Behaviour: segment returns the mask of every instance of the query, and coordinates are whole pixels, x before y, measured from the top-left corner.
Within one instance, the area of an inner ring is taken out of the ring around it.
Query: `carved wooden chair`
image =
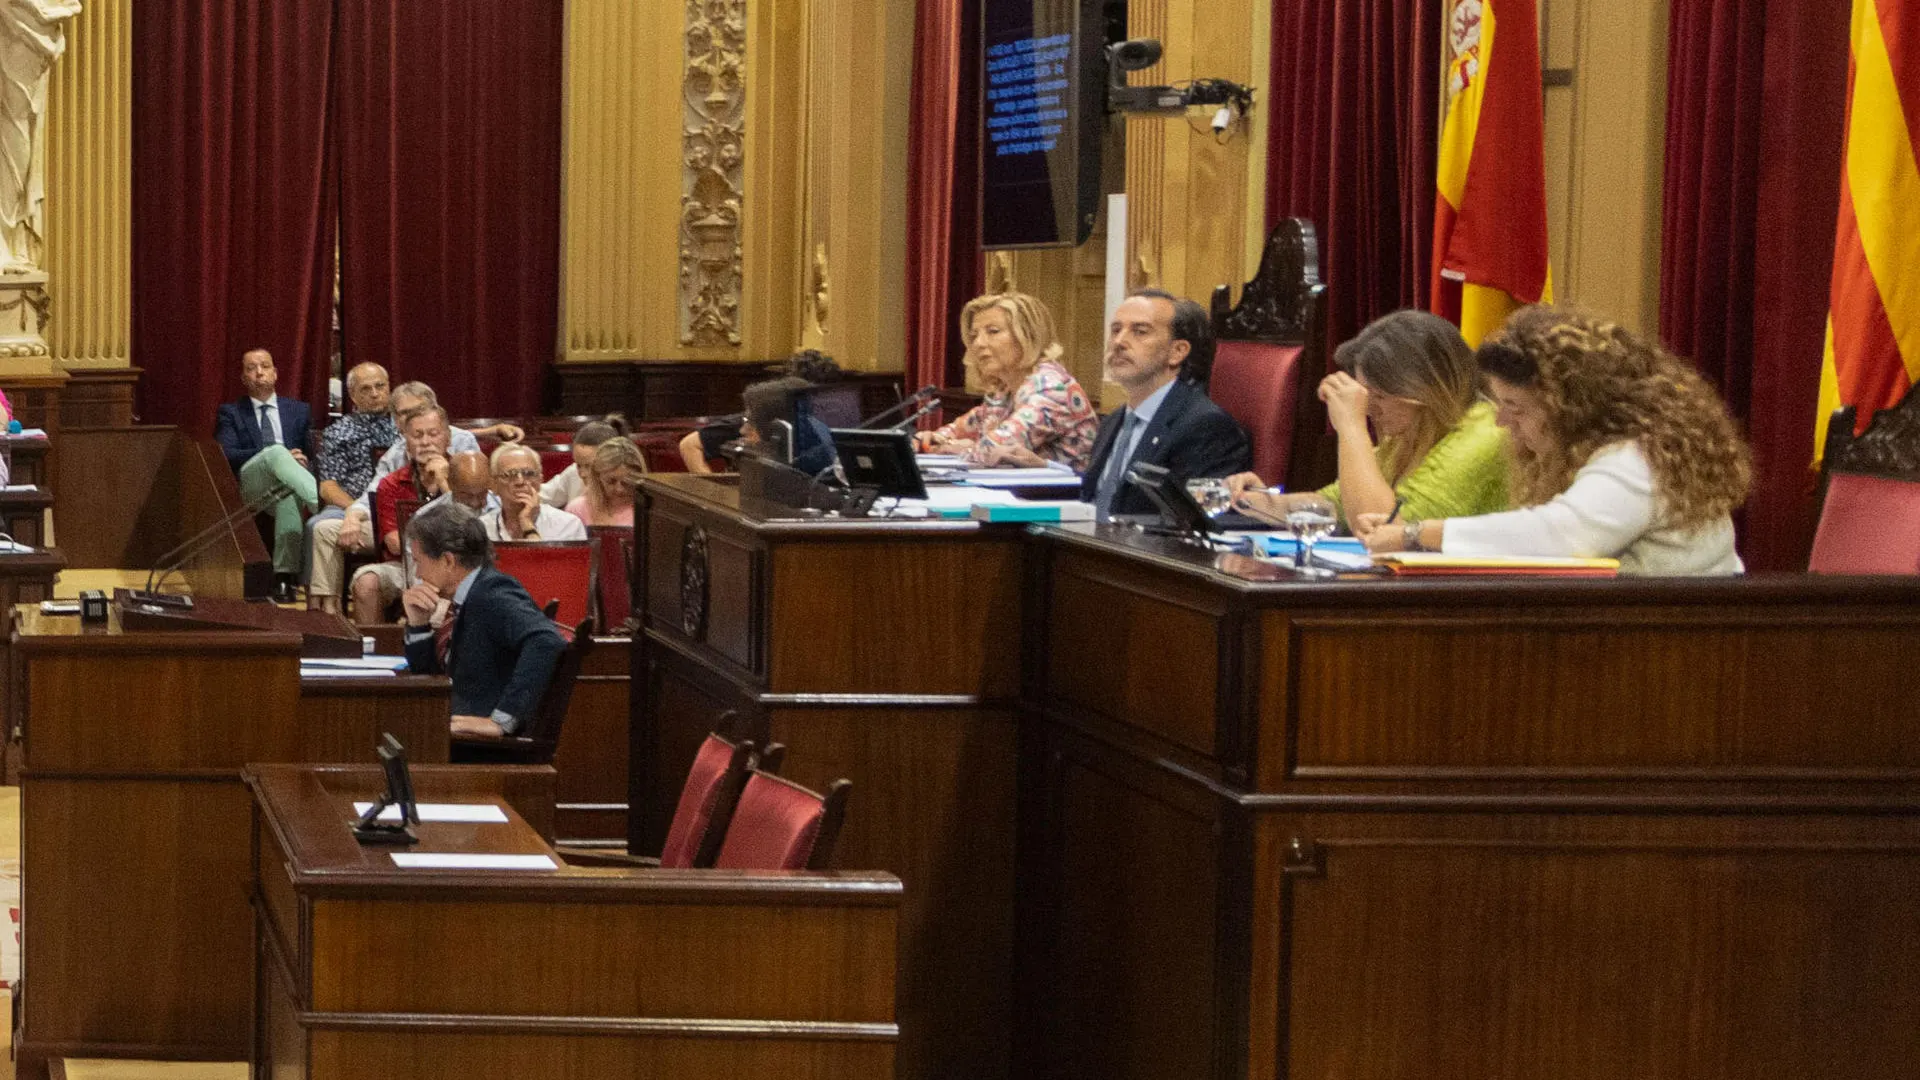
[[[1866,431],[1855,437],[1856,410],[1850,406],[1837,409],[1831,418],[1823,457],[1824,485],[1822,511],[1809,566],[1813,573],[1920,574],[1920,389],[1914,389],[1897,405],[1874,414]]]
[[[1319,277],[1317,239],[1312,223],[1299,217],[1282,220],[1270,235],[1255,277],[1244,285],[1237,305],[1233,304],[1229,285],[1217,286],[1212,297],[1212,315],[1217,347],[1208,395],[1247,430],[1252,442],[1254,471],[1269,484],[1282,484],[1290,491],[1308,490],[1332,479],[1332,447],[1326,433],[1326,410],[1316,393],[1327,368],[1324,324],[1327,289]]]
[[[594,645],[592,620],[588,618],[570,631],[569,643],[556,664],[545,691],[534,711],[516,734],[500,737],[456,735],[452,739],[451,760],[457,764],[503,764],[548,765],[552,762],[571,701],[573,690],[587,654]]]

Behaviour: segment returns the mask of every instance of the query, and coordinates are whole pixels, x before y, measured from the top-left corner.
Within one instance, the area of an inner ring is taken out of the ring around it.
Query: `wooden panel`
[[[79,427],[128,427],[134,424],[134,394],[142,369],[134,367],[104,369],[74,368],[69,370],[69,380],[60,397],[61,421],[64,430]]]
[[[1021,1046],[1030,1055],[1027,1074],[1039,1077],[1202,1077],[1215,1075],[1214,1026],[1219,1019],[1214,1003],[1217,883],[1215,824],[1204,802],[1169,791],[1166,780],[1105,764],[1052,741],[1028,766],[1044,776],[1043,795],[1029,805],[1023,832],[1038,848],[1025,858],[1022,882],[1023,940],[1021,979],[1024,1030]]]
[[[833,864],[838,868],[887,871],[901,878],[904,890],[899,933],[899,1014],[901,1059],[908,1075],[974,1077],[1006,1075],[1012,987],[1016,730],[1010,713],[949,710],[778,710],[771,712],[767,737],[791,747],[782,774],[820,791],[840,777],[853,780],[848,812]]]
[[[180,531],[181,508],[175,476],[168,471],[170,447],[177,436],[177,428],[156,426],[131,428],[69,428],[51,462],[55,529],[71,565],[80,568],[152,567],[154,559],[185,536]]]
[[[384,1075],[426,1080],[465,1080],[480,1075],[509,1076],[531,1080],[600,1080],[607,1077],[628,1077],[637,1080],[693,1080],[777,1076],[787,1080],[877,1079],[894,1077],[894,1048],[888,1043],[822,1042],[807,1046],[786,1039],[624,1038],[605,1036],[450,1035],[429,1033],[319,1032],[312,1038],[312,1077],[318,1080]]]
[[[1920,745],[1912,737],[1912,656],[1920,653],[1920,613],[1858,614],[1843,620],[1758,611],[1684,611],[1655,609],[1597,612],[1497,609],[1462,615],[1383,614],[1372,618],[1302,617],[1293,620],[1299,772],[1352,768],[1406,770],[1712,770],[1727,778],[1742,772],[1831,770],[1861,773],[1920,769]],[[1269,616],[1269,639],[1285,632],[1280,616]]]
[[[554,760],[558,781],[557,831],[563,842],[576,840],[624,840],[627,830],[631,680],[628,673],[633,654],[632,642],[625,637],[597,639],[578,676]]]
[[[409,760],[415,763],[445,763],[450,753],[450,684],[444,677],[400,676],[365,680],[325,679],[306,681],[300,688],[297,756],[285,760],[320,763],[370,761],[382,735],[391,734],[407,748]]]
[[[1398,815],[1271,819],[1260,825],[1266,859],[1279,861],[1293,836],[1312,840],[1324,866],[1290,875],[1284,1075],[1364,1079],[1520,1076],[1591,1080],[1632,1076],[1844,1078],[1914,1076],[1920,1056],[1920,983],[1920,832],[1913,823],[1841,818],[1774,819]]]
[[[252,919],[244,886],[250,875],[249,796],[237,779],[188,783],[42,780],[27,774],[22,791],[23,910],[34,928],[23,935],[23,971],[31,971],[33,990],[21,1038],[36,1044],[74,1042],[96,1049],[116,1043],[138,1052],[161,1046],[204,1060],[234,1060],[246,1055],[251,1014]]]
[[[707,535],[706,630],[699,642],[742,670],[757,670],[754,648],[757,615],[762,604],[755,572],[756,549],[737,537],[708,528]],[[645,552],[647,624],[682,640],[682,552],[690,521],[675,509],[661,508],[650,512],[644,538]]]
[[[312,912],[312,1009],[329,1012],[698,1019],[739,1018],[886,1023],[892,1020],[895,915],[888,907],[656,902],[623,904],[571,902],[558,898],[533,908],[524,903],[413,899],[385,901],[316,900]],[[486,946],[448,956],[447,944],[460,941],[486,942]],[[743,942],[779,943],[772,948],[742,948]],[[841,977],[821,978],[830,969]]]
[[[988,699],[1012,697],[1018,686],[1019,546],[1011,540],[925,540],[909,544],[890,541],[783,544],[772,553],[769,684],[775,693],[898,693],[979,695]]]
[[[1062,559],[1055,570],[1047,619],[1047,648],[1050,700],[1123,721],[1206,755],[1214,754],[1220,637],[1215,622],[1219,606],[1196,592],[1149,583],[1123,566]]]

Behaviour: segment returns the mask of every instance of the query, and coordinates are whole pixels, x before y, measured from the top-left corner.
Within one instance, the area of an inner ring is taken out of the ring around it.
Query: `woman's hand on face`
[[[1318,396],[1327,405],[1330,424],[1338,434],[1357,430],[1363,433],[1366,429],[1369,392],[1356,379],[1344,372],[1334,372],[1323,379],[1318,389]]]
[[[1403,528],[1400,524],[1387,522],[1390,515],[1378,513],[1363,513],[1356,516],[1351,523],[1354,535],[1364,543],[1370,553],[1400,552],[1405,549]]]

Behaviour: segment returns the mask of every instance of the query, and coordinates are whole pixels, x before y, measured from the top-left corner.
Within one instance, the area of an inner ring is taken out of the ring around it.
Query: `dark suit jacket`
[[[490,567],[481,568],[455,621],[449,653],[450,673],[439,665],[432,638],[408,641],[405,648],[410,670],[427,674],[450,674],[452,681],[451,710],[454,715],[488,717],[497,709],[513,716],[523,730],[537,709],[566,642],[517,580]]]
[[[250,398],[244,398],[237,402],[223,403],[218,408],[215,437],[222,448],[232,468],[236,471],[268,444],[260,429],[257,403]],[[284,446],[304,452],[308,451],[310,430],[310,408],[305,402],[278,396],[276,402]]]
[[[1128,465],[1143,462],[1167,467],[1178,480],[1231,475],[1251,469],[1251,447],[1249,437],[1236,421],[1208,398],[1203,390],[1181,378],[1174,383],[1152,419],[1136,441],[1134,454]],[[1100,423],[1090,464],[1083,477],[1082,498],[1088,502],[1097,501],[1098,484],[1106,469],[1126,411],[1123,407],[1104,416]],[[1143,493],[1123,481],[1116,493],[1111,510],[1115,514],[1153,514],[1156,509]]]

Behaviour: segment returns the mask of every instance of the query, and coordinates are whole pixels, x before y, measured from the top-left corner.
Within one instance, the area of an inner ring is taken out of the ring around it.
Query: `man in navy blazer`
[[[292,602],[294,584],[304,561],[304,522],[318,506],[318,484],[308,467],[306,449],[309,439],[310,410],[305,402],[276,397],[277,372],[270,352],[257,347],[242,355],[242,383],[247,395],[238,401],[219,405],[215,436],[239,479],[241,498],[252,503],[280,483],[289,493],[272,503],[277,601]]]
[[[1232,475],[1251,466],[1251,441],[1237,422],[1209,399],[1204,388],[1213,361],[1214,343],[1209,315],[1201,305],[1154,288],[1135,291],[1116,308],[1105,357],[1105,377],[1127,392],[1127,405],[1103,417],[1082,487],[1082,499],[1094,503],[1103,519],[1116,514],[1149,514],[1155,509],[1144,493],[1124,481],[1127,469],[1137,462],[1167,467],[1176,480]]]
[[[410,670],[421,674],[448,674],[452,682],[452,733],[497,736],[515,733],[532,716],[542,698],[566,642],[517,580],[491,567],[491,545],[480,517],[464,505],[451,501],[422,510],[410,520],[407,539],[420,583],[401,594],[407,621],[404,642]],[[437,629],[430,625],[431,616],[442,598],[451,602],[445,621]]]

